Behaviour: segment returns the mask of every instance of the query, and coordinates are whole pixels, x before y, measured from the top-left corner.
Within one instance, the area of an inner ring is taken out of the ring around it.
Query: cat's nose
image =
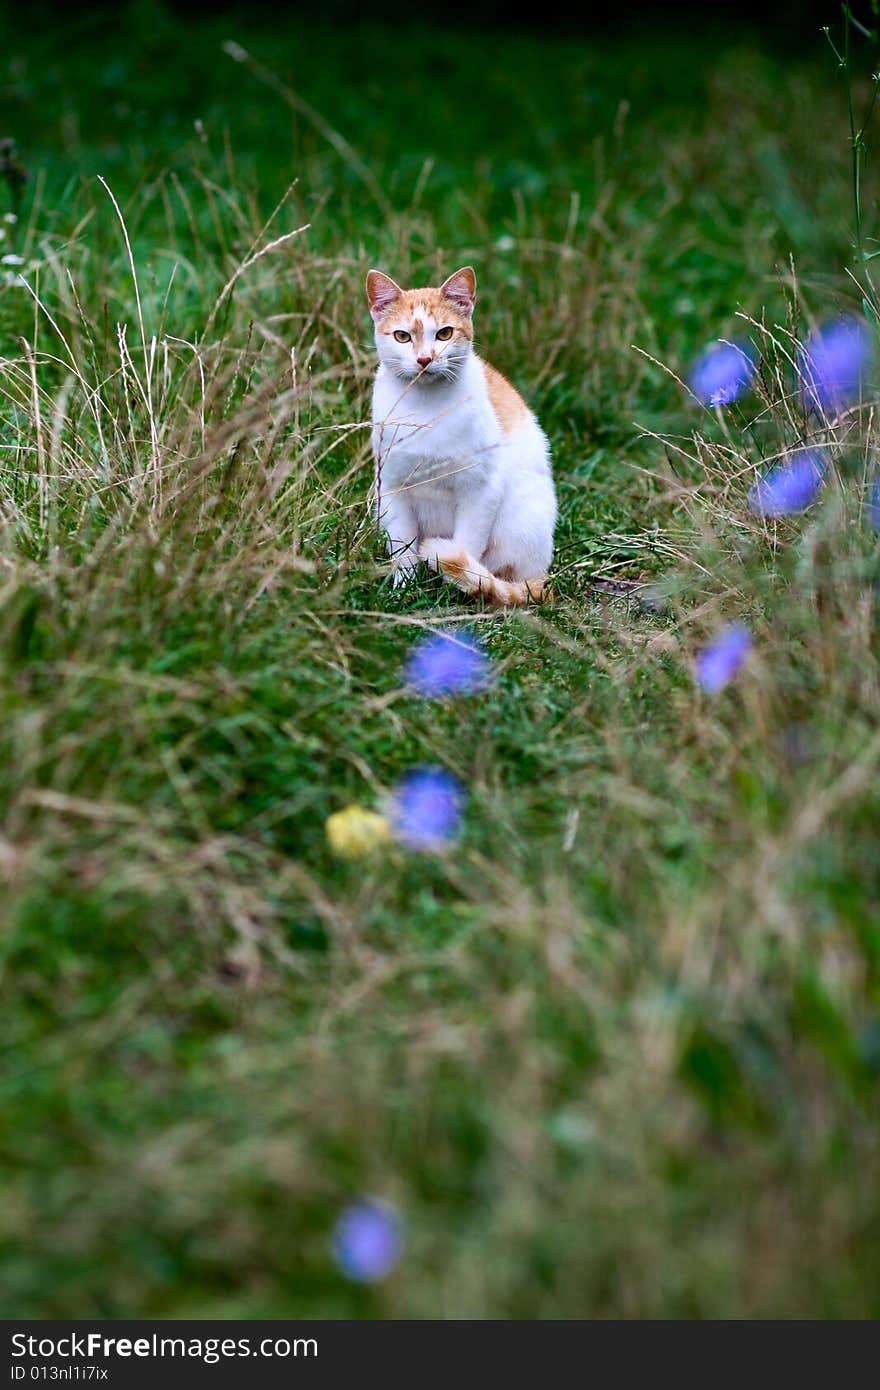
[[[432,356],[425,355],[417,357],[417,364],[423,368],[427,367],[433,360]]]

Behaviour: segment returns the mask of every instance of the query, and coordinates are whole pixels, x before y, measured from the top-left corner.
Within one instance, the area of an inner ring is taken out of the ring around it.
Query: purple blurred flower
[[[851,316],[838,319],[814,330],[808,337],[800,352],[802,389],[805,402],[818,412],[837,412],[859,396],[862,382],[871,360],[871,334],[864,320]]]
[[[486,689],[492,680],[491,665],[481,642],[466,630],[448,630],[429,635],[413,647],[405,665],[404,678],[407,685],[418,694],[430,698],[438,698],[446,695],[470,693]]]
[[[742,623],[729,624],[721,630],[713,641],[698,654],[696,662],[697,681],[705,693],[714,694],[724,688],[738,673],[751,649],[752,641],[749,631]]]
[[[869,493],[867,507],[869,520],[872,526],[880,533],[880,476],[875,481]]]
[[[455,838],[458,831],[466,795],[458,780],[440,767],[417,767],[404,775],[398,784],[393,797],[390,818],[397,838],[406,846],[415,850],[431,850],[440,848]]]
[[[388,1275],[398,1262],[402,1247],[402,1232],[399,1217],[390,1205],[373,1199],[366,1199],[349,1206],[340,1216],[334,1232],[333,1245],[336,1260],[343,1273],[351,1280],[366,1283],[376,1282]]]
[[[776,516],[803,511],[811,504],[823,480],[825,464],[821,451],[804,449],[797,452],[786,462],[772,469],[749,490],[748,499],[752,510],[761,515]]]
[[[756,368],[755,353],[751,345],[741,342],[719,342],[704,353],[691,370],[690,379],[691,390],[702,404],[713,407],[727,405],[735,401],[749,387]]]

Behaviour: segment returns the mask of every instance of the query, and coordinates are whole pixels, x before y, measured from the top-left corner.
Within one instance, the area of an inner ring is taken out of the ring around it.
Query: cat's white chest
[[[381,367],[375,382],[373,401],[373,449],[385,485],[460,492],[480,485],[492,470],[500,438],[496,421],[480,388],[483,383],[465,377],[452,383],[408,386]]]

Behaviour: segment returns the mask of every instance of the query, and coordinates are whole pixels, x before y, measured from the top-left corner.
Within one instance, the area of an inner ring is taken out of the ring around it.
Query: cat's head
[[[367,297],[374,322],[376,343],[381,361],[396,376],[407,381],[417,379],[423,382],[452,380],[459,374],[471,350],[473,335],[472,317],[476,292],[476,276],[470,266],[455,271],[439,288],[402,289],[387,275],[377,270],[370,270],[366,283]]]

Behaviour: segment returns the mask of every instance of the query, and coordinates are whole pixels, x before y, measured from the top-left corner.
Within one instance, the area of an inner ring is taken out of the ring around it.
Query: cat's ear
[[[440,292],[456,306],[463,314],[470,316],[473,311],[476,294],[476,278],[474,270],[469,265],[452,273],[440,288]]]
[[[366,291],[370,309],[373,319],[377,321],[381,319],[394,302],[401,296],[402,290],[389,276],[375,269],[371,269],[367,275],[366,284]]]

